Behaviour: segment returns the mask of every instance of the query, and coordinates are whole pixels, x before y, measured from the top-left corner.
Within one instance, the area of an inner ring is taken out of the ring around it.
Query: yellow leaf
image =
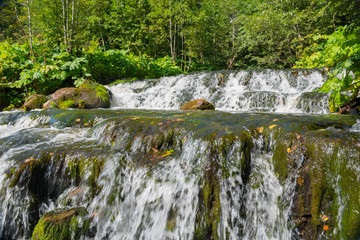
[[[328,216],[324,215],[320,215],[321,219],[321,220],[325,222],[329,220]]]
[[[188,113],[185,115],[191,115],[193,113]]]
[[[26,159],[24,162],[24,163],[28,163],[34,161],[36,159],[32,158],[28,158],[30,159]]]
[[[274,124],[270,126],[269,125],[269,129],[271,129],[277,126],[278,125]]]
[[[158,125],[162,125],[162,123],[158,123]]]
[[[290,154],[292,152],[291,148],[287,148],[287,152]]]
[[[174,150],[170,150],[168,151],[164,154],[160,157],[164,157],[170,155],[174,152]]]
[[[256,129],[258,133],[261,133],[259,134],[263,133],[264,128],[262,127],[257,127]]]
[[[88,123],[84,123],[84,126],[88,126],[89,124]]]
[[[184,121],[184,119],[176,119],[177,122],[182,121]]]
[[[80,122],[82,120],[79,118],[75,120],[77,121],[75,122]]]
[[[272,122],[279,121],[279,119],[273,119]]]

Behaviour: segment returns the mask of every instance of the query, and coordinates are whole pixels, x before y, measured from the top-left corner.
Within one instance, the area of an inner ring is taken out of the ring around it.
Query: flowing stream
[[[309,70],[296,69],[294,70],[264,70],[242,71],[206,72],[181,75],[174,77],[164,77],[160,79],[141,81],[130,83],[119,84],[108,88],[113,94],[112,107],[151,109],[178,109],[184,103],[196,99],[203,98],[214,104],[217,110],[226,111],[239,111],[244,112],[248,111],[265,112],[292,113],[314,113],[321,114],[328,113],[328,94],[313,92],[320,88],[327,79],[327,74],[323,69]]]
[[[80,110],[51,109],[42,111],[0,113],[0,239],[31,239],[36,224],[45,213],[78,207],[86,209],[90,227],[83,239],[294,239],[355,239],[359,237],[360,215],[360,136],[357,117],[322,114],[327,112],[327,94],[312,93],[327,79],[321,69],[311,70],[273,70],[206,72],[109,86],[112,96],[112,109]],[[213,103],[218,111],[193,112],[176,110],[185,101],[203,97]],[[303,113],[318,113],[313,115]]]

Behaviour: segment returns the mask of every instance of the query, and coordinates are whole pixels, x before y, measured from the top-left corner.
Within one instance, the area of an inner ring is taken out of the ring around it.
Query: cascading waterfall
[[[209,72],[195,73],[187,75],[181,75],[173,77],[164,77],[160,79],[141,81],[137,81],[130,83],[124,83],[109,87],[113,97],[112,102],[112,107],[151,109],[178,109],[184,103],[196,99],[203,98],[214,104],[217,110],[226,111],[239,111],[244,112],[248,111],[290,113],[314,113],[319,114],[328,113],[328,94],[313,92],[321,87],[323,83],[327,80],[327,76],[324,70],[320,69],[314,70],[307,70],[296,69],[292,70],[264,70]]]
[[[81,233],[83,239],[307,239],[357,239],[360,235],[360,181],[359,177],[360,143],[358,120],[352,116],[258,113],[256,111],[326,113],[326,95],[312,92],[325,80],[321,70],[292,70],[284,71],[262,70],[258,71],[232,71],[200,73],[118,85],[108,88],[112,91],[114,109],[80,110],[51,109],[42,111],[0,113],[0,164],[2,171],[0,175],[0,239],[41,239],[41,235],[60,224],[60,220],[75,212],[86,212],[83,218],[78,218],[74,231],[64,239],[75,238]],[[182,103],[195,98],[206,98],[222,111],[195,112],[168,110],[141,110],[120,108],[156,108],[177,109]],[[42,228],[43,221],[50,221],[49,213],[55,213],[56,221]]]

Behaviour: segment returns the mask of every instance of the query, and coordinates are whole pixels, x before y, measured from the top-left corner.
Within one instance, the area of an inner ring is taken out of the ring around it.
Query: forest
[[[360,0],[222,0],[82,0],[0,0],[0,109],[8,110],[21,107],[25,98],[35,93],[50,94],[60,87],[78,86],[87,79],[103,84],[140,79],[160,77],[205,70],[270,68],[275,69],[325,67],[329,73],[329,79],[319,91],[331,92],[330,110],[335,111],[344,102],[357,97],[360,85]]]

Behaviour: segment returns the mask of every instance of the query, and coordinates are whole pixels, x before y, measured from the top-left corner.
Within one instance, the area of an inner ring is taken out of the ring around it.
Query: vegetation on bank
[[[5,0],[0,2],[0,109],[10,105],[16,107],[20,107],[25,97],[33,93],[48,94],[61,87],[80,85],[83,80],[87,79],[106,84],[116,81],[129,80],[136,78],[151,78],[201,70],[307,67],[327,67],[335,69],[329,82],[324,85],[322,91],[332,91],[331,106],[333,110],[349,98],[343,91],[349,89],[356,95],[358,86],[352,82],[359,74],[359,44],[360,0],[287,0],[283,1],[265,0],[217,1],[213,0],[187,1],[161,0],[80,0]],[[340,76],[343,70],[347,73]]]

